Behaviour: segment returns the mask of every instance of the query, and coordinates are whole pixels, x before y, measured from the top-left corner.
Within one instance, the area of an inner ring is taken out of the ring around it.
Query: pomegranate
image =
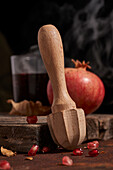
[[[36,123],[38,119],[37,120],[37,116],[27,116],[26,121],[27,119],[28,124],[35,124]]]
[[[94,149],[98,148],[98,144],[97,146],[96,143],[92,142],[88,142],[90,143],[87,143],[87,148],[90,149]]]
[[[99,155],[99,151],[96,149],[94,149],[88,152],[89,156],[94,157],[98,156]]]
[[[105,95],[105,90],[104,85],[101,79],[95,74],[91,72],[86,70],[88,67],[89,69],[92,68],[88,65],[89,63],[88,61],[86,64],[84,60],[81,64],[81,62],[77,60],[75,62],[72,58],[72,62],[75,64],[75,68],[65,68],[65,73],[66,83],[69,94],[71,97],[75,102],[77,106],[77,108],[82,108],[85,112],[85,114],[88,114],[93,112],[97,110],[102,103]],[[53,98],[52,86],[50,80],[49,81],[47,87],[47,93],[48,99],[50,104],[52,104]]]
[[[70,157],[66,156],[65,155],[62,159],[62,164],[68,166],[72,166],[73,165],[73,161]]]
[[[48,153],[50,150],[50,148],[46,146],[45,145],[42,149],[42,153]]]
[[[0,169],[5,170],[10,170],[11,168],[11,167],[8,161],[4,160],[0,160]]]
[[[77,148],[73,150],[73,153],[75,156],[79,156],[83,155],[83,151],[82,148]]]
[[[28,156],[35,156],[39,148],[39,146],[35,144],[31,147],[31,148],[28,153]]]

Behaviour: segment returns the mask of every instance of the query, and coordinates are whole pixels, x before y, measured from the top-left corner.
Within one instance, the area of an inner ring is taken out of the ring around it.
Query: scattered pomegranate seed
[[[88,153],[91,157],[95,157],[98,156],[99,152],[97,149],[94,149],[88,152]]]
[[[87,148],[90,149],[95,149],[99,147],[99,142],[98,141],[95,141],[87,143]]]
[[[62,164],[68,166],[74,165],[73,164],[73,160],[67,156],[64,156],[62,159]]]
[[[29,151],[28,154],[30,156],[35,156],[37,151],[38,151],[39,147],[38,145],[33,145]]]
[[[0,169],[5,170],[10,170],[11,168],[11,167],[8,161],[4,160],[0,160]]]
[[[95,143],[91,142],[87,143],[87,148],[90,149],[96,149],[97,148]]]
[[[100,147],[99,146],[99,142],[98,141],[94,141],[92,142],[96,144],[96,148]]]
[[[83,150],[81,148],[77,148],[73,150],[73,154],[76,156],[81,156],[83,154]]]
[[[37,120],[37,116],[27,116],[27,119],[26,119],[29,124],[35,124],[36,123],[38,119]]]
[[[44,153],[48,153],[50,150],[50,148],[46,146],[45,145],[42,149],[43,154]]]

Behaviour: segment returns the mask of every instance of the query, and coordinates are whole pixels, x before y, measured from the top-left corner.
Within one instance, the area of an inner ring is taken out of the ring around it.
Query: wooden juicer
[[[54,97],[52,107],[51,106],[52,113],[48,115],[47,120],[51,135],[55,143],[60,146],[68,150],[72,150],[76,148],[76,146],[82,143],[86,135],[86,124],[84,111],[81,109],[76,108],[76,104],[75,103],[71,98],[68,93],[65,80],[64,65],[64,57],[63,46],[60,34],[56,27],[52,25],[44,25],[39,29],[38,36],[38,42],[41,55],[47,71],[52,84],[53,91],[53,95]]]

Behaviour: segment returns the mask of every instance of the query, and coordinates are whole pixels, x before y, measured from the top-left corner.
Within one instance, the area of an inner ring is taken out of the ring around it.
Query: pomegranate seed
[[[64,156],[62,159],[62,164],[68,166],[74,165],[73,164],[73,160],[67,156]]]
[[[83,150],[81,148],[77,148],[73,150],[73,154],[76,156],[81,156],[83,154]]]
[[[42,148],[42,152],[44,153],[48,153],[50,150],[50,148],[45,146]]]
[[[0,169],[6,170],[10,170],[11,168],[11,167],[8,161],[4,160],[1,160],[0,163]]]
[[[94,149],[88,152],[88,153],[91,157],[95,157],[98,156],[99,152],[97,149]]]
[[[26,119],[29,124],[35,124],[36,123],[38,119],[37,120],[37,116],[27,116],[27,119]]]
[[[39,147],[38,145],[33,145],[29,151],[28,154],[30,156],[35,156],[37,151],[38,151]]]
[[[87,148],[90,149],[96,149],[97,148],[95,143],[91,142],[87,143]]]
[[[99,142],[98,141],[95,141],[87,143],[87,148],[90,149],[95,149],[99,147]]]
[[[99,146],[99,142],[98,141],[94,141],[92,142],[96,144],[96,148],[100,147]]]

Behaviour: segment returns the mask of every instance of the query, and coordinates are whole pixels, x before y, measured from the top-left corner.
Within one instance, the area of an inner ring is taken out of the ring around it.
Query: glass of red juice
[[[15,103],[16,102],[19,102],[24,100],[35,101],[33,102],[40,101],[41,101],[43,105],[49,105],[48,99],[47,96],[47,85],[49,78],[42,60],[39,52],[35,53],[34,53],[31,52],[24,55],[15,55],[11,56],[11,60],[12,78],[13,95]]]

